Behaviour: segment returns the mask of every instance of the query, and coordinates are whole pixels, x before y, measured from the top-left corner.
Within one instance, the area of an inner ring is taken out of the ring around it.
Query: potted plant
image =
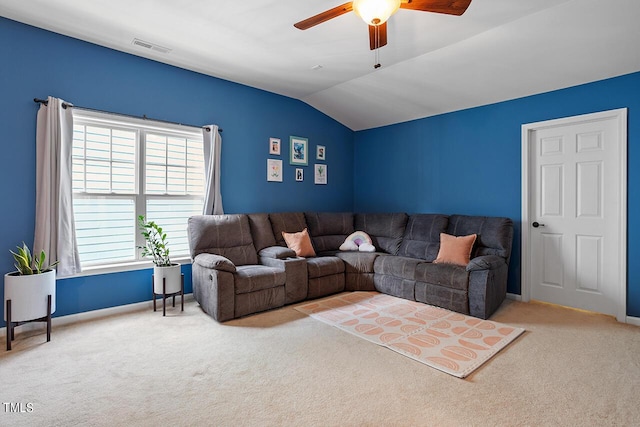
[[[171,262],[166,234],[160,226],[153,221],[146,221],[144,215],[139,215],[138,220],[140,231],[145,240],[145,245],[139,247],[142,251],[142,257],[151,257],[154,264],[154,282],[153,284],[154,294],[172,294],[180,292],[182,287],[181,268],[180,264]],[[165,283],[163,288],[163,278]]]
[[[50,338],[50,315],[56,311],[56,272],[54,268],[58,263],[46,264],[46,255],[43,250],[34,258],[24,241],[22,247],[18,246],[16,252],[10,251],[15,261],[16,271],[4,274],[4,319],[7,323],[7,348],[10,349],[10,335],[13,335],[13,323],[23,322],[47,318],[48,325],[47,334],[47,342]],[[8,301],[12,302],[9,310]],[[49,306],[49,295],[51,301]]]

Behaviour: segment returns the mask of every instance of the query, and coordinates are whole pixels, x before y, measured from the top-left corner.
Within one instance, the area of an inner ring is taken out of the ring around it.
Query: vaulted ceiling
[[[640,71],[640,0],[473,0],[463,16],[455,16],[400,9],[388,22],[388,45],[378,50],[380,68],[374,69],[377,54],[369,49],[367,25],[354,13],[348,13],[304,31],[293,28],[294,23],[341,4],[346,0],[183,0],[179,1],[137,0],[3,0],[0,6],[1,16],[111,48],[302,100],[354,130],[361,130],[539,93],[625,74]],[[134,43],[135,39],[150,44],[151,48]]]

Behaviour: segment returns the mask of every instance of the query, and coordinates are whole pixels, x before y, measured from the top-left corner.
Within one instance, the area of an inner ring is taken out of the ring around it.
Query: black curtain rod
[[[182,126],[197,127],[204,128],[209,132],[212,130],[207,126],[200,126],[192,125],[169,121],[157,119],[149,118],[145,115],[141,116],[143,117],[119,113],[117,113],[101,110],[85,107],[77,106],[64,102],[62,104],[63,109],[70,107],[76,108],[89,111],[97,112],[126,117],[129,117],[146,120],[151,120],[157,122],[180,125]],[[48,100],[34,98],[34,102],[42,104],[46,106],[48,105]],[[224,131],[220,128],[218,128],[219,133]]]

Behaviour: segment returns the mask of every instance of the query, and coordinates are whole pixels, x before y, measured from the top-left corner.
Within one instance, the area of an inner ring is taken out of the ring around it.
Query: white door
[[[528,203],[527,222],[522,224],[528,238],[528,270],[529,298],[617,316],[619,320],[624,321],[626,312],[626,110],[608,112],[526,125],[526,146],[528,158]]]

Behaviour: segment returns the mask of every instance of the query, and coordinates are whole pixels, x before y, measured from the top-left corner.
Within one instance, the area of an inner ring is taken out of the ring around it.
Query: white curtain
[[[203,214],[224,214],[223,209],[220,185],[220,163],[222,139],[217,125],[208,125],[203,128],[203,145],[205,169],[205,198],[203,210]]]
[[[47,262],[59,261],[57,268],[57,276],[68,276],[81,271],[75,231],[72,194],[72,150],[73,122],[71,108],[63,108],[63,100],[49,96],[47,105],[41,104],[37,117],[36,146],[36,218],[33,251],[38,254],[43,249],[47,255]]]

